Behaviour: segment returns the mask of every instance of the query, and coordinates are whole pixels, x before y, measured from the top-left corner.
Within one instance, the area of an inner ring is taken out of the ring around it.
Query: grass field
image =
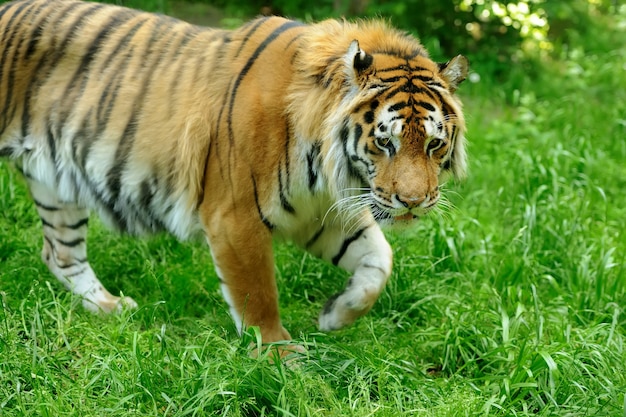
[[[395,267],[391,282],[372,312],[348,329],[326,335],[316,331],[315,318],[327,297],[341,288],[346,274],[286,244],[275,246],[283,319],[293,336],[308,349],[293,368],[248,356],[249,344],[258,341],[254,329],[239,338],[220,295],[207,248],[200,244],[179,243],[166,235],[143,241],[111,234],[92,218],[89,240],[91,264],[112,292],[125,291],[141,304],[138,310],[107,318],[90,314],[54,280],[39,258],[41,242],[40,222],[20,176],[4,161],[0,163],[0,357],[0,416],[142,416],[146,415],[303,416],[626,416],[626,232],[626,35],[614,20],[603,23],[540,70],[513,67],[506,81],[499,83],[484,76],[480,82],[461,86],[469,127],[471,174],[465,183],[450,186],[449,196],[456,207],[445,216],[426,218],[410,230],[388,235],[395,250]]]

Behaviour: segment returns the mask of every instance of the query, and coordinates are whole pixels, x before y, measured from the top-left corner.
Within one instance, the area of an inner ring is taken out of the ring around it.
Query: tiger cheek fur
[[[280,321],[272,245],[274,238],[291,240],[309,252],[352,273],[344,289],[329,299],[318,316],[321,330],[335,330],[350,324],[371,309],[391,274],[392,252],[378,224],[425,214],[439,199],[439,183],[449,177],[463,177],[466,168],[465,127],[460,101],[454,93],[467,74],[467,59],[459,56],[444,64],[433,63],[417,40],[378,21],[353,23],[331,20],[309,25],[276,17],[256,19],[233,31],[197,27],[166,17],[103,4],[53,0],[11,2],[0,6],[0,107],[0,155],[14,159],[26,178],[43,225],[44,243],[43,257],[50,270],[67,288],[82,297],[88,310],[109,312],[137,305],[132,299],[112,296],[97,278],[87,258],[86,238],[89,209],[95,211],[117,230],[137,235],[168,230],[182,240],[204,234],[210,248],[223,293],[239,333],[247,326],[259,326],[264,343],[292,338]]]

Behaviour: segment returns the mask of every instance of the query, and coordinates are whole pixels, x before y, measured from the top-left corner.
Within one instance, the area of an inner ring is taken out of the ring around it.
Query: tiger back
[[[68,0],[27,0],[0,5],[0,154],[15,161],[25,177],[43,225],[44,243],[42,256],[52,273],[92,311],[117,311],[136,302],[110,294],[96,276],[87,259],[86,237],[89,211],[94,210],[112,227],[132,235],[167,231],[184,240],[202,234],[208,241],[225,299],[239,331],[250,325],[260,326],[264,342],[291,339],[280,320],[271,241],[279,236],[352,273],[344,289],[329,299],[318,318],[321,330],[333,330],[349,324],[372,308],[391,273],[392,253],[379,224],[408,224],[435,208],[441,199],[440,184],[450,177],[463,178],[466,167],[464,118],[456,90],[467,74],[467,60],[461,56],[437,65],[416,39],[380,21],[351,22],[331,20],[309,25],[277,17],[258,18],[233,31],[198,27],[172,18],[109,5]]]

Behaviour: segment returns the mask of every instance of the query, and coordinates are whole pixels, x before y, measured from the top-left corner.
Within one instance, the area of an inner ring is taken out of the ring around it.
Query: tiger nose
[[[407,208],[411,209],[418,206],[426,206],[429,202],[438,198],[438,188],[431,192],[421,197],[413,197],[396,194],[395,199],[401,204]]]
[[[412,197],[406,196],[396,195],[396,200],[405,207],[410,209],[418,206],[428,200],[428,195],[421,197]]]

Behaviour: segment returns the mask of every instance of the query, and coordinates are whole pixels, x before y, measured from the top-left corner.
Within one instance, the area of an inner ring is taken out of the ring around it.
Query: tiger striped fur
[[[136,302],[111,295],[98,280],[87,259],[86,236],[89,210],[93,210],[115,229],[138,235],[166,230],[183,240],[201,234],[208,241],[224,295],[240,332],[244,326],[259,325],[264,342],[291,339],[280,320],[272,250],[273,238],[290,239],[311,253],[353,273],[344,290],[329,299],[319,316],[321,330],[340,329],[369,311],[386,284],[392,268],[392,252],[378,223],[407,223],[428,213],[440,199],[439,185],[449,177],[462,177],[466,171],[465,126],[460,102],[454,93],[467,74],[467,60],[461,55],[444,64],[435,64],[416,39],[380,21],[350,22],[331,20],[309,25],[276,17],[258,18],[233,31],[194,26],[171,18],[110,5],[69,0],[26,0],[0,5],[0,154],[16,161],[28,184],[43,225],[43,258],[54,275],[69,289],[82,297],[89,310],[111,312]]]

